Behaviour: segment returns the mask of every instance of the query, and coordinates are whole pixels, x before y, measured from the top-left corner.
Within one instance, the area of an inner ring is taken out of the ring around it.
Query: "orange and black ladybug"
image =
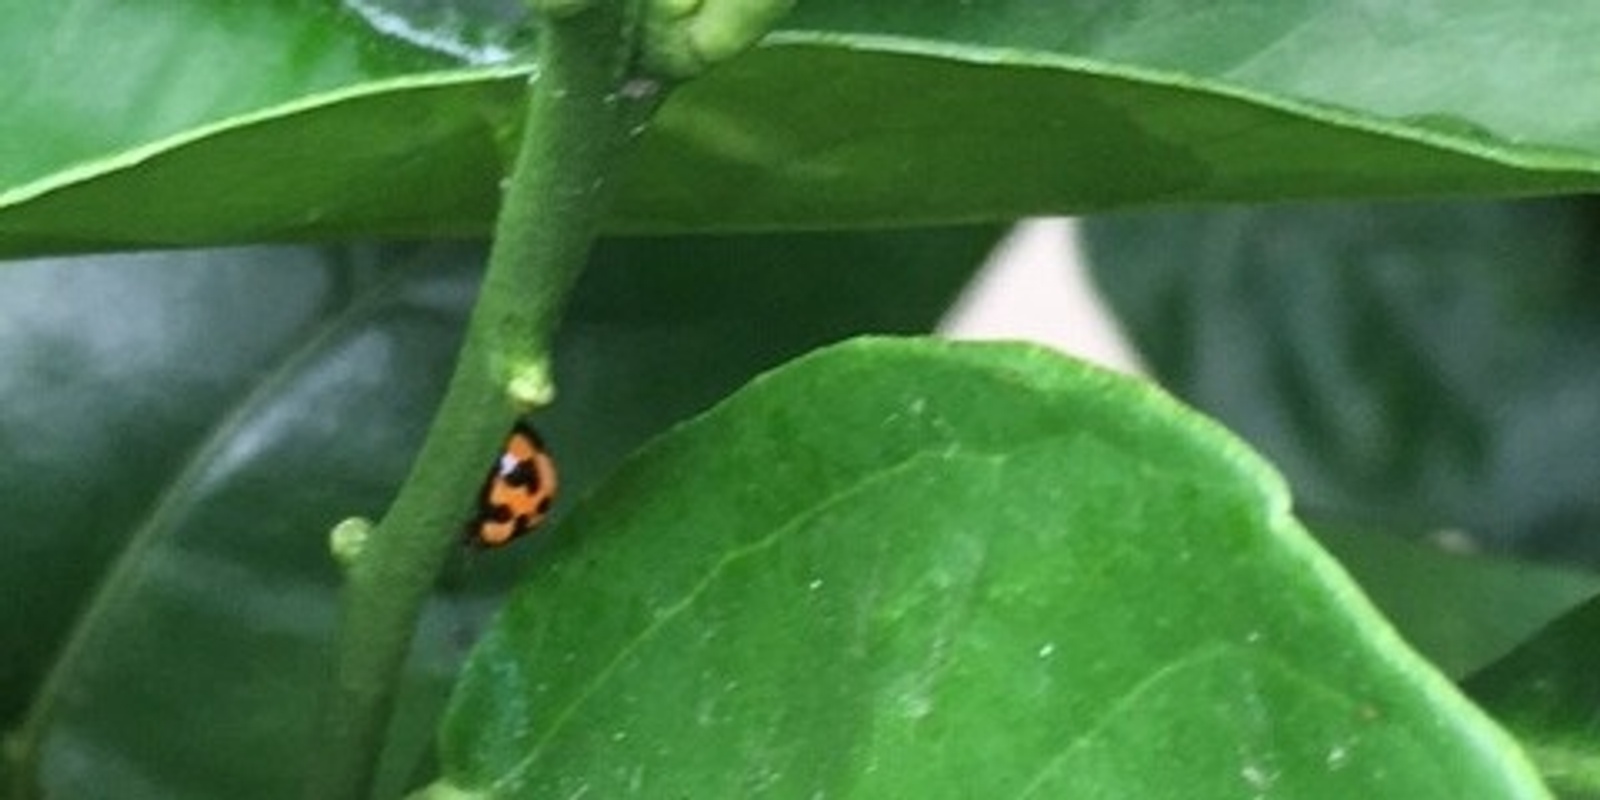
[[[530,531],[546,518],[556,495],[558,480],[554,463],[536,432],[525,423],[518,422],[511,432],[497,461],[491,468],[480,493],[479,513],[468,528],[467,537],[470,543],[485,547],[499,547]]]

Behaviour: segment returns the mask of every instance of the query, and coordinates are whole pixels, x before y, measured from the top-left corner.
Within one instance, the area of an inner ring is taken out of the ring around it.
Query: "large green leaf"
[[[1423,10],[1401,1],[1262,5],[1254,0],[1210,3],[1202,14],[1174,9],[1171,0],[1065,4],[1047,0],[861,2],[808,0],[763,47],[678,92],[643,138],[619,201],[615,229],[669,231],[1007,218],[1026,213],[1187,201],[1453,192],[1552,192],[1596,187],[1600,104],[1572,88],[1592,84],[1592,42],[1600,28],[1600,0],[1584,0],[1537,13],[1501,0],[1455,0]],[[440,36],[376,36],[352,10],[284,0],[239,8],[194,0],[156,6],[95,0],[50,4],[0,0],[8,22],[0,47],[19,101],[10,108],[0,151],[0,252],[390,233],[462,233],[486,230],[526,74],[515,65],[443,67],[440,54],[415,47]]]
[[[1586,200],[1496,204],[1342,206],[1116,217],[1089,222],[1085,235],[1097,279],[1161,382],[1261,447],[1287,474],[1308,514],[1334,522],[1403,531],[1453,530],[1449,537],[1483,547],[1600,564],[1600,378],[1600,326],[1594,206]]]
[[[15,726],[74,620],[101,594],[78,646],[86,669],[51,687],[60,697],[44,755],[46,785],[61,796],[98,796],[111,785],[120,797],[293,797],[324,672],[337,578],[326,555],[325,532],[344,515],[379,515],[408,465],[448,371],[482,254],[480,248],[361,248],[326,250],[279,248],[14,263],[0,270],[0,502],[5,510],[0,621],[0,721]],[[560,359],[562,400],[540,423],[558,450],[569,495],[575,497],[644,437],[710,402],[754,372],[812,346],[861,330],[912,331],[931,327],[995,235],[991,230],[624,242],[604,244],[575,300]],[[423,622],[385,769],[384,790],[395,795],[413,778],[461,652],[533,546],[463,561]]]
[[[871,340],[837,347],[775,371],[642,453],[576,511],[468,664],[443,732],[441,797],[653,796],[658,797],[1235,797],[1239,796],[1465,798],[1544,796],[1513,745],[1402,644],[1289,516],[1287,494],[1272,471],[1219,429],[1141,385],[1027,347]]]

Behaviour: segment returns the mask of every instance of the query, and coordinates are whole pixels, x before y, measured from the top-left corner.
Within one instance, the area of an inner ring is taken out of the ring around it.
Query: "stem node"
[[[549,360],[540,360],[513,367],[506,389],[507,395],[512,404],[520,413],[525,414],[550,405],[554,400],[556,391],[550,372]]]

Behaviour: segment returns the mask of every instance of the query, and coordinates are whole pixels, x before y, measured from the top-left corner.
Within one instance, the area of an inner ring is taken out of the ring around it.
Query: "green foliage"
[[[1219,428],[1150,389],[1030,349],[866,340],[779,365],[851,334],[930,331],[999,230],[916,226],[1175,203],[1570,193],[1600,186],[1600,104],[1588,101],[1600,2],[1533,8],[1500,0],[1298,4],[994,0],[806,0],[753,49],[672,90],[617,174],[609,232],[672,236],[603,241],[573,296],[554,356],[559,398],[537,421],[561,466],[563,491],[554,525],[504,552],[463,551],[445,572],[417,630],[378,773],[380,797],[431,783],[432,796],[643,795],[1237,797],[1543,797],[1519,749],[1440,675],[1452,677],[1516,734],[1561,796],[1600,797],[1592,620],[1597,546],[1593,207],[1582,201],[1325,208],[1110,220],[1090,230],[1099,279],[1163,385],[1259,447],[1288,475],[1296,509],[1431,664],[1411,652],[1304,532],[1275,473]],[[328,551],[329,529],[352,515],[380,520],[408,472],[450,374],[485,253],[475,240],[490,231],[518,142],[534,37],[517,0],[125,4],[1,0],[0,255],[78,254],[0,264],[0,708],[3,788],[60,797],[285,798],[301,785],[333,648],[340,573]],[[1391,534],[1463,531],[1488,555],[1466,560]],[[260,242],[298,245],[82,256],[86,252]],[[437,512],[467,522],[475,497]],[[1561,562],[1535,569],[1506,553]]]
[[[1478,192],[1556,192],[1600,187],[1593,137],[1600,111],[1562,101],[1587,62],[1600,7],[1529,14],[1505,12],[1503,0],[1459,0],[1446,19],[1348,1],[1326,9],[1262,11],[1254,0],[1209,4],[1207,15],[1167,15],[1167,0],[1117,4],[1115,11],[1030,0],[970,4],[953,0],[862,4],[852,0],[808,0],[769,43],[684,87],[660,113],[632,159],[614,215],[613,228],[632,232],[949,222],[1157,203]],[[76,2],[115,23],[73,26],[62,5],[5,0],[8,24],[0,42],[21,91],[0,123],[0,141],[38,142],[0,163],[2,253],[247,240],[486,233],[498,203],[498,181],[511,157],[526,66],[471,63],[450,69],[402,39],[378,39],[353,16],[286,3],[251,4],[249,15],[187,2],[188,15],[139,13],[114,2]],[[1490,65],[1495,77],[1466,80],[1460,65]],[[1396,27],[1413,33],[1369,40],[1361,32]],[[54,57],[55,51],[92,54],[88,63]],[[126,88],[80,77],[122,75]],[[137,215],[125,213],[130,195],[143,199]],[[1509,58],[1519,45],[1540,59]],[[1368,51],[1352,59],[1350,38]]]
[[[1596,325],[1594,206],[1585,199],[1517,202],[1314,207],[1133,215],[1090,222],[1086,238],[1100,284],[1162,382],[1243,434],[1281,465],[1297,490],[1297,506],[1419,648],[1457,678],[1513,669],[1493,663],[1516,645],[1546,657],[1516,656],[1519,676],[1532,687],[1544,686],[1531,663],[1560,676],[1549,653],[1573,656],[1569,621],[1526,643],[1528,634],[1600,590],[1599,560],[1600,406],[1596,404],[1600,326]],[[1600,787],[1600,737],[1570,722],[1548,730],[1548,715],[1518,705],[1541,690],[1497,691],[1498,709],[1516,718],[1561,786]],[[1386,536],[1429,537],[1459,549],[1513,554],[1561,563],[1564,569],[1468,557],[1453,557],[1387,540]],[[1600,705],[1571,681],[1558,681],[1539,702],[1591,720]]]
[[[477,797],[621,796],[1068,796],[1223,798],[1250,791],[1333,798],[1375,792],[1406,798],[1534,797],[1538,783],[1516,763],[1483,758],[1497,746],[1492,729],[1400,644],[1287,514],[1287,493],[1269,469],[1219,430],[1146,387],[1028,347],[864,340],[821,352],[762,377],[710,412],[646,448],[586,503],[493,627],[465,672],[443,730],[447,781]]]
[[[309,758],[308,737],[327,661],[338,575],[324,544],[329,529],[348,515],[379,516],[405,473],[448,372],[484,253],[479,247],[266,248],[16,262],[0,270],[1,405],[7,557],[0,560],[0,583],[12,601],[0,606],[4,726],[15,727],[57,650],[89,602],[101,602],[104,634],[84,644],[88,673],[75,682],[45,764],[51,785],[69,798],[118,784],[121,798],[291,797]],[[932,325],[994,238],[988,229],[919,232],[612,242],[601,247],[573,302],[557,365],[563,400],[540,424],[561,462],[567,506],[605,476],[620,457],[672,421],[702,409],[758,371],[855,331],[914,332]],[[500,596],[541,553],[539,541],[501,553],[463,553],[426,615],[414,647],[383,793],[393,796],[411,779],[460,659]],[[94,599],[115,568],[130,573],[113,599]]]

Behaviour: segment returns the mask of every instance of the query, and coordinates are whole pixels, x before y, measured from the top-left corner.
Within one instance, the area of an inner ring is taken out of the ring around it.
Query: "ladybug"
[[[478,514],[467,529],[468,543],[490,548],[502,546],[531,530],[545,519],[556,495],[558,480],[554,463],[536,432],[527,424],[518,422],[513,428],[496,463],[490,469],[480,493]]]

